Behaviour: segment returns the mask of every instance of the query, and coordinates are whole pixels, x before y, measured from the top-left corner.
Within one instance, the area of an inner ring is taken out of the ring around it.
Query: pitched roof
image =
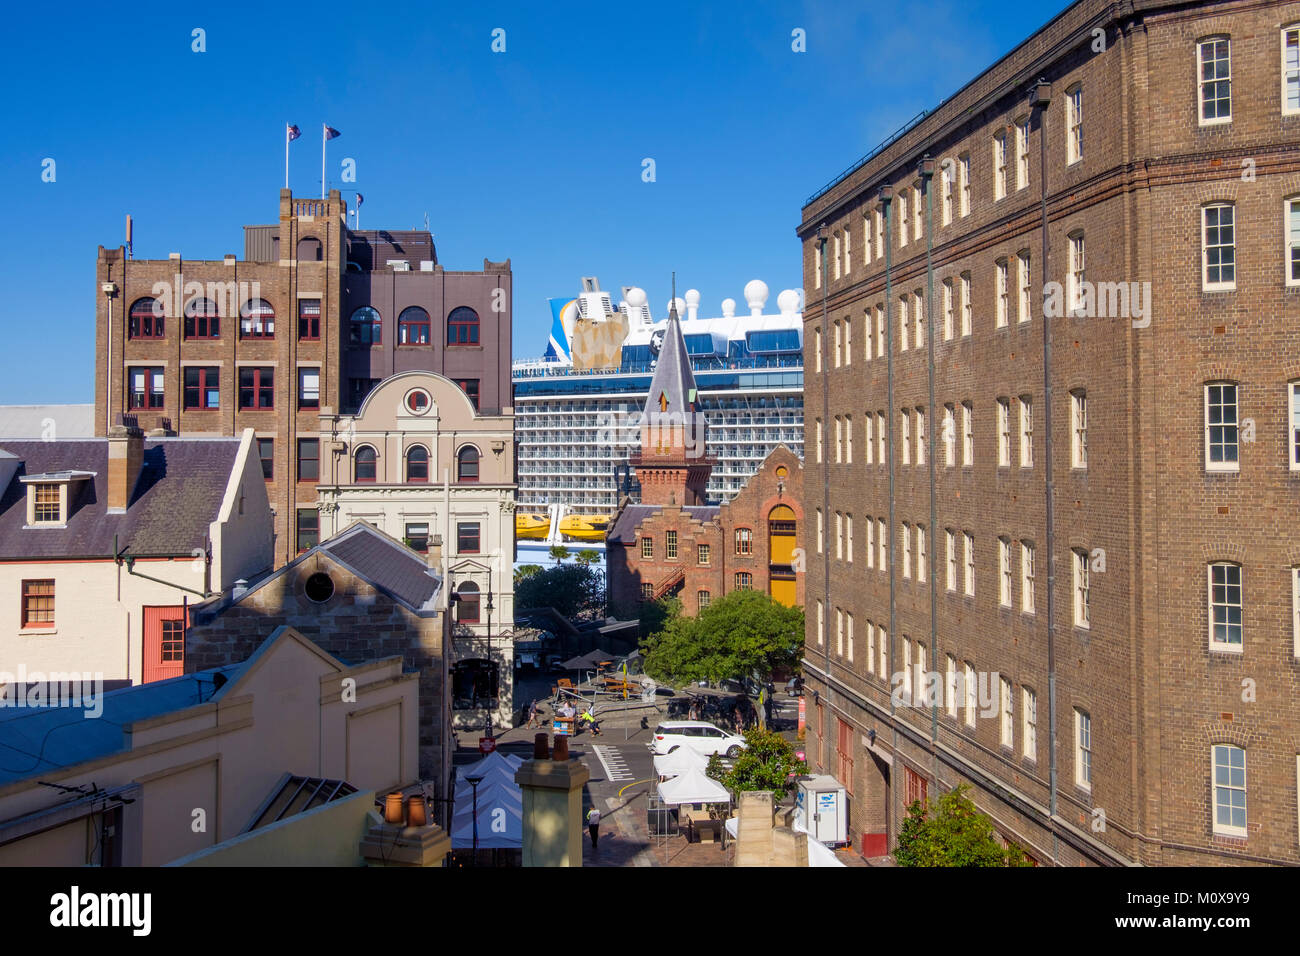
[[[681,415],[696,411],[697,397],[696,384],[676,309],[675,303],[670,312],[644,411],[649,416],[665,412]]]
[[[203,548],[210,523],[217,519],[240,445],[240,438],[164,438],[145,441],[140,475],[125,514],[107,514],[108,439],[78,439],[51,441],[0,441],[0,452],[8,452],[23,462],[12,479],[0,492],[0,559],[56,557],[96,557],[112,555],[115,538],[119,549],[136,556],[190,555],[195,548]],[[25,476],[77,471],[94,473],[91,479],[70,484],[69,516],[65,528],[23,529],[27,518]]]
[[[607,534],[607,541],[616,544],[630,545],[636,542],[635,529],[648,517],[663,510],[662,505],[627,504],[620,512],[613,526]],[[691,517],[703,523],[711,522],[719,512],[719,506],[686,506],[681,509]]]

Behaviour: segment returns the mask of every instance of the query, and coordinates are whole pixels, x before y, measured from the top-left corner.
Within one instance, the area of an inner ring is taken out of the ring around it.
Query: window
[[[867,535],[865,554],[867,567],[874,568],[875,564],[875,519],[869,516],[865,520]]]
[[[1010,418],[1010,399],[1000,398],[996,401],[997,409],[998,463],[1000,467],[1010,467],[1010,445],[1011,441]]]
[[[429,479],[429,452],[423,445],[413,445],[406,451],[406,482],[411,483],[427,483]]]
[[[868,411],[864,416],[865,460],[865,464],[873,464],[874,458],[874,414]]]
[[[654,547],[653,538],[648,536],[640,538],[641,552],[641,559],[652,560],[654,556]]]
[[[476,583],[469,581],[460,584],[457,590],[457,622],[463,624],[474,624],[480,622],[480,592]],[[650,585],[643,585],[643,598],[644,596],[644,588]]]
[[[398,320],[398,345],[426,345],[430,343],[430,334],[431,322],[428,313],[420,307],[413,306],[401,311]]]
[[[817,244],[813,246],[814,256],[814,268],[815,288],[821,288],[822,262],[822,243],[825,240],[819,240]]]
[[[888,543],[886,529],[886,520],[880,517],[877,521],[877,538],[879,543],[878,554],[878,566],[881,571],[887,571],[887,559]]]
[[[1211,620],[1210,645],[1213,649],[1241,651],[1243,646],[1242,601],[1242,570],[1241,565],[1218,561],[1209,565],[1210,616]]]
[[[164,370],[160,367],[131,367],[129,371],[129,383],[128,404],[130,409],[159,409],[164,407]]]
[[[898,211],[898,228],[899,246],[902,247],[906,246],[908,241],[908,196],[906,190],[900,188],[897,193]]]
[[[1084,295],[1084,284],[1086,279],[1084,234],[1076,233],[1069,236],[1068,263],[1068,277],[1067,299],[1071,314],[1082,312],[1085,306]]]
[[[879,644],[879,668],[878,673],[882,678],[886,678],[887,670],[888,644],[888,629],[882,626],[877,628]]]
[[[999,572],[999,603],[1004,607],[1010,607],[1012,602],[1011,544],[1009,539],[1000,536],[998,540]]]
[[[945,706],[947,713],[951,718],[956,719],[958,711],[957,680],[957,661],[952,655],[947,655],[945,671]]]
[[[319,542],[319,512],[314,508],[309,509],[300,509],[296,511],[297,551],[301,553],[315,547]]]
[[[1293,656],[1300,659],[1300,565],[1291,569],[1293,624]]]
[[[975,558],[974,537],[972,533],[964,532],[964,552],[965,562],[964,591],[967,596],[973,596],[975,592]]]
[[[37,483],[33,489],[32,518],[32,524],[63,524],[60,484],[56,483]]]
[[[911,417],[910,410],[905,408],[901,412],[901,442],[902,460],[905,465],[910,464],[911,450]]]
[[[1013,690],[1011,681],[1003,676],[1000,680],[1000,745],[1012,749],[1014,745],[1014,723]]]
[[[852,363],[852,318],[846,318],[843,322],[844,345],[843,364],[849,367]]]
[[[299,388],[298,403],[300,409],[315,409],[320,407],[320,368],[299,368]]]
[[[22,580],[21,628],[26,629],[52,629],[55,624],[55,583],[53,579]]]
[[[711,593],[707,590],[699,590],[697,593],[697,608],[700,612],[709,607],[711,600]]]
[[[824,516],[821,508],[817,508],[816,513],[817,539],[817,550],[819,554],[824,553]],[[739,533],[736,540],[738,550],[740,546]],[[740,554],[739,549],[736,553]]]
[[[1288,448],[1289,466],[1291,471],[1300,470],[1300,381],[1294,381],[1288,384],[1289,436]]]
[[[479,388],[480,380],[476,379],[455,379],[455,383],[466,395],[469,399],[472,407],[475,411],[479,411],[480,392]]]
[[[1245,750],[1232,744],[1219,744],[1212,748],[1215,802],[1213,833],[1238,837],[1247,837],[1247,828]]]
[[[869,213],[864,210],[862,214],[863,218],[863,264],[869,264],[871,260],[872,250],[872,225]]]
[[[881,465],[887,465],[887,441],[888,437],[885,413],[882,410],[877,413],[877,439],[878,461]]]
[[[1035,613],[1035,595],[1034,591],[1035,577],[1035,550],[1033,544],[1028,541],[1021,540],[1021,609],[1023,613],[1031,614]]]
[[[244,409],[270,409],[274,407],[274,367],[240,367],[239,372],[239,408]]]
[[[1282,32],[1282,114],[1300,113],[1300,25],[1286,27]]]
[[[866,663],[867,671],[870,675],[875,673],[875,663],[876,645],[875,626],[873,622],[867,620],[866,625],[866,635],[867,639],[866,650]]]
[[[918,186],[913,186],[911,191],[912,195],[913,225],[913,238],[919,241],[923,236],[923,226],[921,192]]]
[[[314,341],[320,339],[321,299],[298,299],[299,337],[300,341]]]
[[[479,316],[473,309],[463,306],[452,310],[447,319],[447,345],[479,345]]]
[[[1018,322],[1022,323],[1030,321],[1032,317],[1032,294],[1030,272],[1030,254],[1028,250],[1021,250],[1017,256],[1017,316]]]
[[[274,460],[274,438],[255,438],[263,474],[265,480],[273,480],[274,474],[273,464]]]
[[[852,563],[854,550],[853,543],[853,515],[848,513],[845,517],[845,558],[848,563]]]
[[[926,535],[924,526],[917,525],[916,530],[916,575],[917,581],[923,583],[927,580],[926,557]]]
[[[817,463],[823,463],[823,422],[819,417],[815,422],[815,435],[816,457]]]
[[[904,700],[910,700],[913,692],[912,644],[910,638],[903,636],[903,679],[900,689]]]
[[[708,544],[697,544],[697,565],[706,567],[711,565],[711,546]]]
[[[1007,136],[1006,131],[1002,130],[995,134],[993,138],[994,200],[999,200],[1005,197],[1007,192],[1008,161]]]
[[[1239,466],[1238,421],[1238,388],[1234,383],[1219,382],[1206,384],[1205,415],[1206,441],[1206,470],[1227,471],[1237,471]]]
[[[975,727],[978,708],[978,696],[975,669],[970,661],[964,662],[963,687],[965,698],[965,723],[971,728]]]
[[[1030,169],[1029,150],[1030,120],[1028,116],[1022,116],[1015,121],[1016,175],[1016,186],[1018,190],[1028,186]]]
[[[1231,122],[1231,112],[1230,41],[1226,36],[1202,40],[1198,45],[1200,126]]]
[[[916,419],[916,465],[925,465],[926,457],[926,421],[924,407],[917,407],[915,411]]]
[[[319,481],[319,439],[311,439],[301,438],[297,440],[298,456],[298,481]]]
[[[274,311],[267,301],[259,298],[246,302],[240,309],[240,333],[242,338],[274,338]]]
[[[184,312],[184,335],[186,339],[219,339],[220,321],[217,307],[212,301],[205,298],[196,298],[186,305]]]
[[[973,467],[973,407],[969,401],[962,403],[963,451],[963,467]]]
[[[421,553],[427,553],[429,541],[429,527],[427,522],[419,523],[405,523],[405,542],[411,549]]]
[[[1081,160],[1083,153],[1082,118],[1082,91],[1081,86],[1076,85],[1066,93],[1067,160],[1068,164],[1072,164]]]
[[[956,535],[955,531],[948,529],[946,533],[947,557],[947,571],[946,586],[948,591],[955,591],[957,586],[958,566],[958,557]]]
[[[183,620],[177,619],[161,620],[161,639],[159,645],[159,661],[176,663],[183,662],[184,656],[184,639],[185,625]]]
[[[1022,755],[1031,760],[1036,760],[1036,693],[1028,688],[1022,687]]]
[[[854,659],[854,620],[852,612],[846,612],[846,654],[848,662],[852,663]]]
[[[654,588],[652,583],[648,582],[643,582],[641,585],[641,601],[650,601],[654,600]]]
[[[665,560],[676,560],[678,555],[678,538],[676,530],[670,530],[665,533]]]
[[[844,651],[844,628],[843,611],[839,608],[835,608],[836,622],[836,654],[843,657]]]
[[[911,526],[905,521],[901,526],[900,533],[903,557],[902,566],[902,575],[904,579],[910,578],[911,574]]]
[[[457,522],[457,554],[479,554],[481,549],[480,528],[479,522]]]
[[[215,409],[219,407],[220,399],[220,367],[198,367],[188,366],[183,369],[184,383],[183,396],[185,409]]]
[[[748,528],[737,528],[735,531],[735,553],[738,555],[752,555],[752,551],[753,539],[752,530]]]
[[[876,318],[876,355],[879,357],[885,357],[885,317],[883,304],[875,306]]]
[[[906,294],[900,297],[899,310],[899,344],[900,352],[904,352],[908,350],[909,330],[909,298]]]
[[[1235,207],[1230,202],[1203,206],[1203,290],[1210,291],[1235,289]]]
[[[362,446],[355,451],[354,460],[355,482],[360,483],[376,482],[377,477],[377,452],[372,446]]]
[[[1092,780],[1091,769],[1092,759],[1091,736],[1091,722],[1090,715],[1075,707],[1074,711],[1075,723],[1075,784],[1084,790],[1090,790]]]
[[[1071,392],[1071,424],[1072,430],[1071,459],[1073,468],[1086,469],[1088,462],[1087,439],[1087,400],[1085,390],[1079,389]]]
[[[913,347],[920,350],[924,345],[925,330],[924,300],[920,290],[916,290],[913,295],[913,328],[914,336]]]
[[[1286,274],[1286,285],[1291,286],[1300,285],[1300,197],[1288,199],[1284,205],[1285,216],[1284,231],[1286,242],[1285,262]]]
[[[817,642],[818,646],[823,646],[825,641],[824,618],[824,605],[822,599],[817,599]]]
[[[1031,396],[1023,395],[1019,399],[1019,435],[1020,467],[1026,469],[1033,467],[1033,408]]]
[[[1089,556],[1087,551],[1080,549],[1072,550],[1073,566],[1074,613],[1074,626],[1082,628],[1090,628],[1090,609]]]
[[[358,409],[370,392],[379,384],[380,379],[360,378],[348,378],[349,390],[349,408]]]
[[[953,335],[953,279],[944,279],[942,285],[943,324],[942,331],[944,341],[950,341]]]
[[[942,224],[946,226],[952,222],[953,181],[955,164],[945,160],[941,174],[941,208]]]
[[[959,277],[960,281],[961,335],[968,338],[971,334],[972,324],[971,312],[972,308],[971,297],[971,272],[962,272]]]
[[[957,162],[960,216],[965,217],[970,213],[970,159],[969,154],[960,155]]]
[[[748,572],[738,572],[735,576],[735,589],[739,591],[746,591],[752,589],[752,574]]]
[[[477,482],[479,478],[479,451],[473,446],[468,445],[461,448],[457,454],[457,482]]]
[[[843,419],[839,416],[835,416],[835,463],[843,463]]]
[[[382,319],[378,311],[369,306],[362,306],[353,312],[349,324],[350,346],[367,347],[382,344]]]
[[[944,415],[941,430],[941,438],[944,444],[945,460],[945,467],[950,468],[954,466],[956,459],[956,431],[955,406],[950,403],[944,405]]]
[[[874,230],[875,244],[876,248],[875,253],[877,258],[883,257],[883,245],[886,238],[884,234],[883,219],[883,213],[881,208],[877,207],[874,211]]]
[[[163,338],[165,334],[165,312],[163,300],[147,297],[136,301],[129,310],[128,327],[128,335],[129,339],[146,338]]]
[[[841,246],[840,235],[837,231],[832,238],[833,253],[832,258],[833,265],[832,274],[833,279],[839,279],[841,272]]]
[[[1009,319],[1009,267],[1006,259],[1002,258],[996,261],[995,267],[996,308],[995,317],[996,327],[1001,328],[1007,326]]]

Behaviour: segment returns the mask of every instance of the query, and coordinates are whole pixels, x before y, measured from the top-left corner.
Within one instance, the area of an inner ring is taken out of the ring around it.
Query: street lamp
[[[466,777],[472,788],[473,845],[473,860],[472,865],[477,866],[478,838],[477,799],[477,787],[484,777],[480,775]]]

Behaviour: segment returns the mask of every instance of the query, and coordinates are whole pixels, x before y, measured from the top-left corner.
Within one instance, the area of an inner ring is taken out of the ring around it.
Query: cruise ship
[[[518,469],[517,533],[520,543],[562,545],[576,552],[603,540],[604,519],[613,514],[623,493],[639,501],[639,490],[627,458],[639,445],[641,416],[671,303],[665,303],[664,318],[654,319],[644,289],[624,286],[617,307],[595,277],[585,277],[577,297],[551,299],[552,329],[542,358],[513,361],[512,370]],[[729,500],[779,443],[803,454],[803,337],[801,292],[791,289],[778,294],[776,314],[764,314],[770,291],[764,282],[752,279],[743,290],[747,311],[737,312],[735,299],[723,299],[720,317],[701,317],[699,291],[691,289],[675,300],[707,423],[708,452],[716,461],[706,491],[711,504]]]

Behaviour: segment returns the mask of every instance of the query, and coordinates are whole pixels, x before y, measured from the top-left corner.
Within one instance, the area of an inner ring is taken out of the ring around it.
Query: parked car
[[[708,721],[664,721],[656,726],[651,747],[656,755],[668,754],[681,747],[686,747],[703,755],[722,754],[732,758],[737,757],[747,746],[742,737],[722,730]]]

